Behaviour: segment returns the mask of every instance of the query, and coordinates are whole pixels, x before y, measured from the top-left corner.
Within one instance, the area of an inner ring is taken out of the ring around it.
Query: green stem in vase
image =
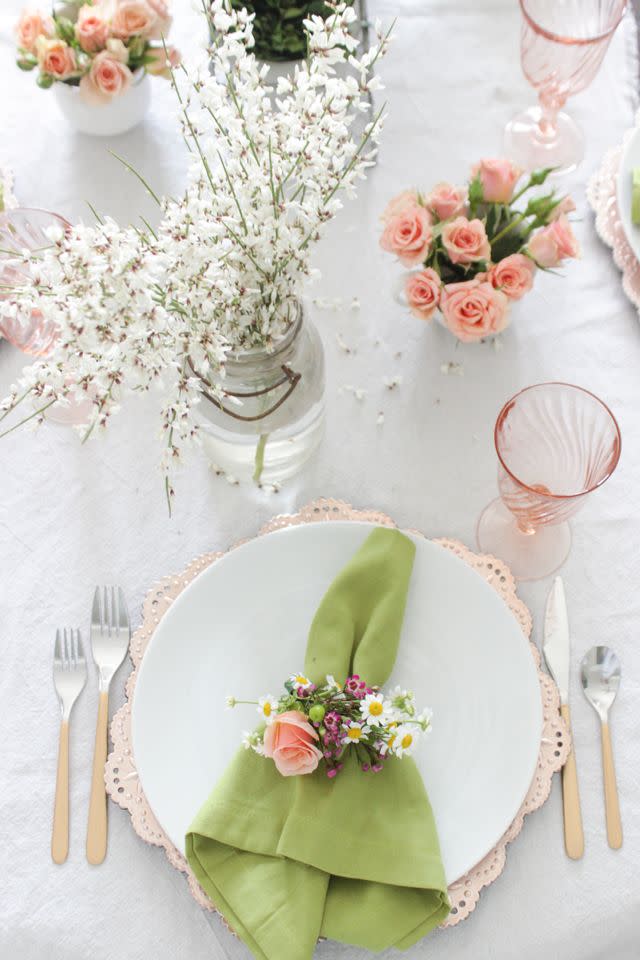
[[[268,434],[261,434],[257,443],[254,464],[254,470],[253,479],[254,483],[259,484],[261,479],[262,473],[264,468],[264,464],[266,444],[269,436]]]

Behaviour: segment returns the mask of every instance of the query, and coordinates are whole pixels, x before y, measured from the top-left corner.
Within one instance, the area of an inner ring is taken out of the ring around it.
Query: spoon
[[[601,724],[601,732],[607,835],[609,846],[614,849],[619,849],[622,844],[622,830],[615,771],[608,720],[608,714],[617,694],[619,688],[621,672],[620,662],[613,650],[606,646],[593,646],[584,657],[581,664],[581,677],[584,694],[598,714]]]

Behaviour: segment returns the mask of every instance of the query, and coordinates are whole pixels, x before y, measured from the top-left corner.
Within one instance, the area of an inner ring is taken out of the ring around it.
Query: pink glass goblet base
[[[505,128],[504,143],[505,154],[526,172],[549,167],[554,168],[552,176],[557,176],[569,173],[576,169],[583,159],[585,150],[585,140],[583,132],[577,124],[568,114],[561,112],[555,116],[553,125],[547,125],[541,107],[533,106],[521,112],[510,121]]]
[[[501,498],[495,498],[483,511],[477,524],[477,541],[481,551],[492,555],[504,561],[510,568],[517,580],[535,580],[543,578],[557,571],[566,559],[571,547],[571,529],[568,522],[542,526],[530,533],[524,532],[518,525],[513,515],[505,505]]]

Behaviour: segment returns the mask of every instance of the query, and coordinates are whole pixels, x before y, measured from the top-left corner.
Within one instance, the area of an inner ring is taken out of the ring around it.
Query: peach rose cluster
[[[429,194],[407,189],[391,200],[382,215],[383,227],[380,243],[383,249],[395,255],[403,265],[414,268],[404,281],[404,296],[411,313],[420,319],[430,320],[439,309],[445,326],[461,341],[470,342],[498,333],[508,325],[510,302],[522,299],[532,288],[537,268],[550,269],[579,254],[579,248],[567,216],[576,207],[570,197],[557,198],[554,192],[535,197],[520,211],[513,206],[531,187],[543,185],[549,171],[534,172],[523,186],[516,188],[524,173],[507,158],[482,159],[472,167],[469,189],[446,182],[438,183]]]
[[[48,17],[29,9],[23,13],[15,29],[17,45],[20,53],[18,64],[24,69],[40,68],[40,86],[50,86],[53,81],[67,81],[79,78],[82,97],[92,104],[103,104],[124,93],[131,84],[134,72],[142,68],[152,75],[170,77],[171,70],[179,64],[181,58],[173,47],[165,47],[164,39],[171,25],[171,18],[166,0],[99,0],[78,7],[73,25],[54,16]],[[153,46],[151,41],[162,41],[161,45]]]

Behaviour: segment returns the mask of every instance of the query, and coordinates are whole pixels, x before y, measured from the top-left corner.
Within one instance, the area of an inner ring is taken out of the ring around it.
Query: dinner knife
[[[559,690],[561,706],[561,714],[572,736],[568,697],[569,687],[570,641],[567,610],[563,582],[559,575],[555,579],[547,600],[545,620],[543,649],[548,668]],[[562,771],[564,835],[566,853],[572,859],[581,859],[584,851],[584,840],[575,754],[572,744],[571,750]]]

